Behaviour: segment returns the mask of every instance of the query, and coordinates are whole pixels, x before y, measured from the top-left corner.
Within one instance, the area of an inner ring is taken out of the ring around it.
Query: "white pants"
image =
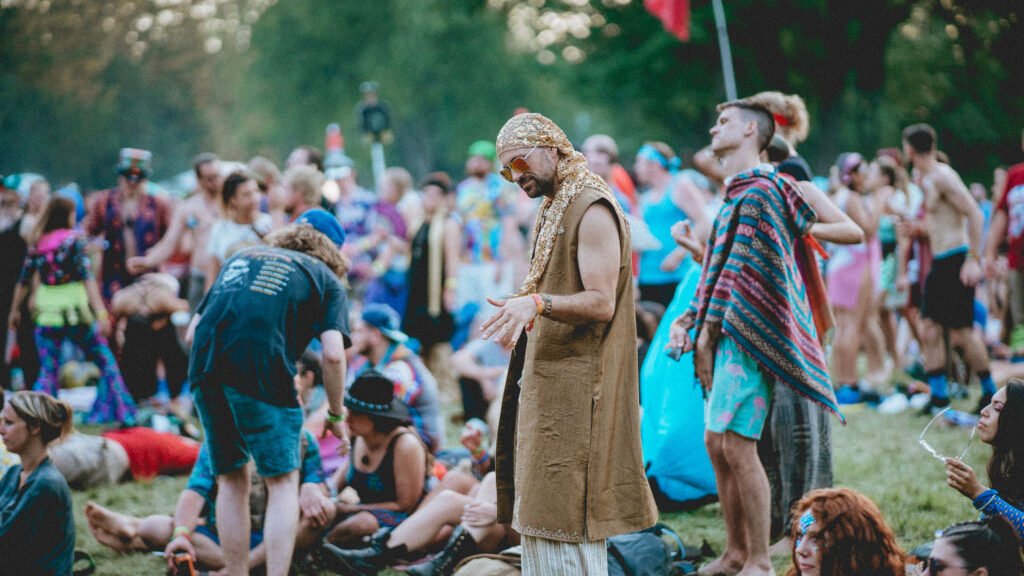
[[[608,565],[606,543],[604,539],[594,542],[572,543],[522,535],[522,576],[608,576]]]

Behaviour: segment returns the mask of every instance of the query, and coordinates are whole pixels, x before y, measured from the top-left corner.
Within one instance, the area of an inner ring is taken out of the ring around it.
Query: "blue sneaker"
[[[836,392],[837,402],[841,405],[847,405],[860,403],[862,400],[858,387],[854,385],[842,385]]]

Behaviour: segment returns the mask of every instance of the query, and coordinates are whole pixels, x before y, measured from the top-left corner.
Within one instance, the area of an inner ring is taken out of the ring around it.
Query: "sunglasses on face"
[[[958,566],[947,564],[944,562],[933,557],[929,557],[922,565],[926,569],[929,576],[935,576],[943,573],[947,569],[967,569],[967,566]]]
[[[513,158],[512,161],[501,169],[500,173],[508,182],[514,182],[512,171],[523,173],[530,170],[530,166],[527,159],[538,146],[534,146],[526,155]]]

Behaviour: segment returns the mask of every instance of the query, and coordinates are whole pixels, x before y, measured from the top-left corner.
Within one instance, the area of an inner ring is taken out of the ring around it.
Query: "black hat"
[[[394,397],[394,382],[381,373],[374,370],[368,370],[357,377],[348,390],[343,404],[349,409],[371,415],[390,418],[406,422],[411,420],[409,412],[404,402],[400,399]]]

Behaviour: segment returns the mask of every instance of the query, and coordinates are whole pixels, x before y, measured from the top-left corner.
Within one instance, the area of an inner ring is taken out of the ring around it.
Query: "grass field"
[[[917,437],[928,420],[912,414],[882,415],[872,410],[858,406],[846,411],[848,425],[834,425],[835,480],[837,486],[847,486],[863,492],[877,502],[905,548],[910,549],[932,538],[935,531],[955,522],[972,519],[977,516],[969,501],[945,485],[944,466],[918,446]],[[100,575],[155,575],[163,573],[163,558],[147,555],[123,556],[101,546],[93,539],[84,520],[83,509],[87,501],[92,500],[113,509],[131,514],[171,513],[178,494],[185,484],[185,479],[158,478],[152,482],[129,484],[74,493],[78,548],[84,549],[94,555]],[[693,512],[662,514],[662,521],[673,527],[686,543],[699,545],[704,538],[719,552],[724,544],[724,531],[718,505],[710,505]],[[941,454],[958,454],[967,443],[968,430],[951,428],[929,431],[930,442]],[[975,440],[966,459],[985,482],[983,469],[991,450]],[[788,563],[788,558],[778,558],[775,565],[780,574]],[[961,408],[974,405],[965,400]]]

